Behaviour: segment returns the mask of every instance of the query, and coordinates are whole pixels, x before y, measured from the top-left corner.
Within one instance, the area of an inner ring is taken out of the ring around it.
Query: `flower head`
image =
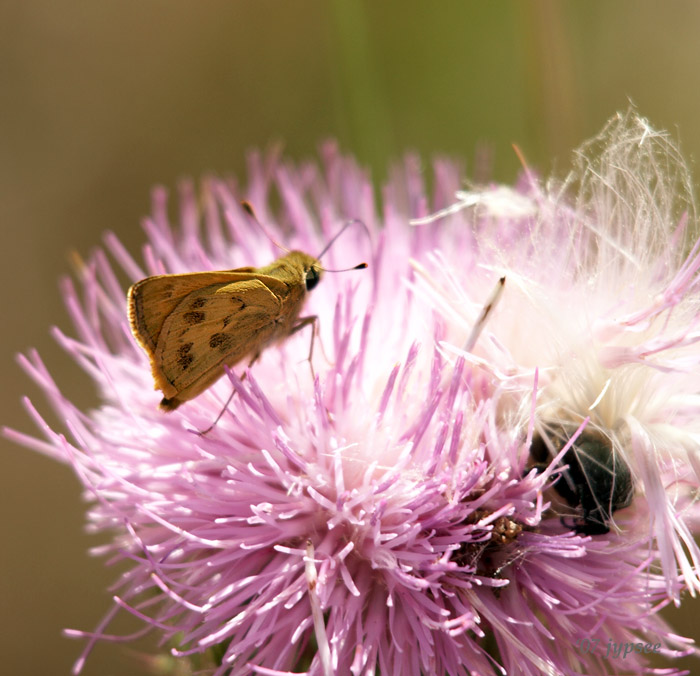
[[[175,655],[213,654],[214,674],[307,672],[311,674],[516,674],[643,673],[648,666],[642,653],[604,655],[605,643],[651,643],[670,655],[686,648],[655,613],[684,589],[698,589],[696,551],[688,537],[699,515],[693,503],[697,415],[692,376],[697,368],[692,297],[698,262],[677,254],[670,208],[654,207],[656,185],[637,175],[633,159],[620,170],[639,182],[638,194],[624,192],[608,159],[599,185],[585,169],[578,205],[528,175],[514,190],[501,187],[462,193],[462,207],[417,228],[407,222],[448,208],[462,180],[452,164],[436,163],[436,200],[428,201],[417,162],[409,157],[384,191],[382,216],[377,213],[371,184],[355,164],[328,145],[321,170],[310,164],[297,168],[252,156],[247,189],[210,178],[202,187],[201,214],[190,184],[180,187],[180,227],[168,222],[165,193],[157,190],[141,267],[110,234],[105,245],[128,277],[264,265],[280,253],[238,205],[246,197],[285,246],[315,255],[347,219],[359,218],[368,228],[349,228],[321,262],[332,270],[368,260],[367,272],[327,274],[310,295],[305,313],[319,316],[312,370],[307,363],[310,336],[303,331],[266,350],[250,369],[241,366],[169,415],[158,410],[147,357],[130,334],[123,291],[107,258],[98,252],[82,271],[83,299],[69,282],[63,289],[79,335],[74,339],[57,330],[57,339],[100,386],[101,407],[84,414],[63,397],[36,353],[21,359],[27,371],[44,388],[65,424],[64,433],[54,432],[28,404],[46,438],[12,437],[72,466],[91,496],[90,526],[115,532],[113,544],[98,552],[129,561],[111,613],[89,638],[85,655],[119,609],[133,614],[169,642]],[[582,504],[567,505],[556,492],[572,475],[560,461],[591,428],[610,440],[612,454],[631,468],[635,496],[610,517],[610,531],[587,535]],[[634,137],[636,118],[606,131],[636,158],[666,138],[655,133]],[[539,466],[531,458],[532,439],[543,439],[552,456]],[[643,232],[630,232],[628,207],[646,217]],[[283,205],[274,215],[267,206],[274,191]],[[206,435],[196,433],[210,425],[225,405],[225,414]],[[582,650],[583,640],[600,642],[598,652]],[[559,446],[554,430],[563,427],[571,433]],[[493,287],[505,275],[505,290],[493,296]],[[488,297],[501,301],[485,313]]]

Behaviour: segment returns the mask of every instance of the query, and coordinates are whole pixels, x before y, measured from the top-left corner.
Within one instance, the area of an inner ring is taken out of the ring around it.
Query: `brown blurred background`
[[[139,220],[149,211],[149,192],[154,183],[172,186],[183,176],[243,171],[245,150],[283,140],[286,153],[295,159],[313,156],[320,140],[334,136],[382,181],[389,164],[409,148],[427,158],[438,152],[465,159],[470,172],[477,147],[490,148],[493,178],[512,181],[520,165],[509,144],[517,141],[531,164],[546,173],[566,170],[571,149],[599,130],[607,118],[633,100],[655,126],[672,129],[689,160],[700,155],[700,4],[692,0],[660,3],[655,0],[448,2],[341,0],[256,1],[110,0],[98,1],[5,0],[0,5],[0,207],[3,338],[1,422],[28,432],[33,428],[19,401],[24,393],[44,401],[15,363],[15,353],[36,346],[68,396],[85,407],[94,402],[94,391],[48,336],[51,324],[71,330],[56,283],[69,269],[68,254],[73,248],[85,255],[112,229],[134,253],[143,241]],[[77,481],[68,469],[2,440],[3,486],[1,492],[4,539],[0,563],[0,671],[9,674],[67,674],[82,645],[60,636],[63,626],[92,629],[110,604],[106,588],[116,575],[85,552],[101,540],[83,533],[84,511]],[[128,650],[104,643],[93,653],[84,674],[104,676],[145,673]],[[690,619],[699,606],[690,602],[671,616],[681,632],[700,640],[700,627]],[[149,641],[129,649],[149,650]],[[700,661],[687,666],[697,674]]]

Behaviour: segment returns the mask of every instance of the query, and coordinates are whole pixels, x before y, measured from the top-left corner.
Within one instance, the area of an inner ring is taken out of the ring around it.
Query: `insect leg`
[[[316,334],[316,328],[318,319],[317,315],[310,316],[301,318],[297,324],[292,327],[288,335],[290,336],[302,329],[306,326],[310,324],[312,325],[312,334],[309,351],[308,360],[311,369],[312,379],[315,380],[315,374],[312,361],[313,351]]]
[[[194,431],[199,436],[204,436],[214,428],[225,412],[228,408],[232,400],[236,393],[236,389],[234,387],[232,391],[223,407],[213,422],[203,431]],[[248,364],[248,370],[252,365],[259,357],[261,352],[257,352]],[[247,369],[240,378],[241,381],[245,380],[247,373]]]

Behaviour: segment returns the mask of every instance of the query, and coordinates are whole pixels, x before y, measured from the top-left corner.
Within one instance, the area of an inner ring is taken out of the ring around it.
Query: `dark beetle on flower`
[[[580,511],[581,516],[575,519],[573,525],[568,525],[562,517],[562,523],[582,534],[591,535],[601,535],[609,532],[612,513],[629,505],[633,499],[634,487],[630,467],[614,448],[610,439],[597,432],[584,430],[564,455],[561,464],[567,466],[555,481],[553,488],[568,505]],[[534,435],[530,453],[538,468],[543,468],[563,449],[574,431],[559,427],[559,431],[548,434],[549,447],[541,435]]]

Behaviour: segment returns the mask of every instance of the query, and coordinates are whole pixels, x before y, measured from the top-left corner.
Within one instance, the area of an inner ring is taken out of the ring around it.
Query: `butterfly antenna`
[[[349,271],[368,268],[368,263],[364,262],[350,268],[340,269],[335,269],[319,268],[325,272],[329,272],[333,273]]]
[[[260,228],[269,240],[277,247],[287,253],[290,253],[290,249],[286,248],[273,238],[259,220],[251,203],[245,200],[240,202],[240,205],[243,209],[254,221]]]
[[[369,230],[364,222],[359,219],[351,219],[344,223],[343,227],[332,238],[317,257],[318,261],[324,255],[338,238],[349,226],[357,224],[362,226],[366,233],[369,239],[371,240]],[[342,269],[336,269],[320,268],[326,272],[342,272],[359,269],[364,269],[368,267],[368,264],[363,262],[353,267]]]
[[[367,234],[368,238],[370,238],[369,230],[366,225],[362,220],[358,219],[351,219],[345,223],[341,229],[331,239],[321,252],[316,258],[320,260],[323,255],[327,252],[332,245],[338,238],[349,226],[357,224],[362,226]]]

